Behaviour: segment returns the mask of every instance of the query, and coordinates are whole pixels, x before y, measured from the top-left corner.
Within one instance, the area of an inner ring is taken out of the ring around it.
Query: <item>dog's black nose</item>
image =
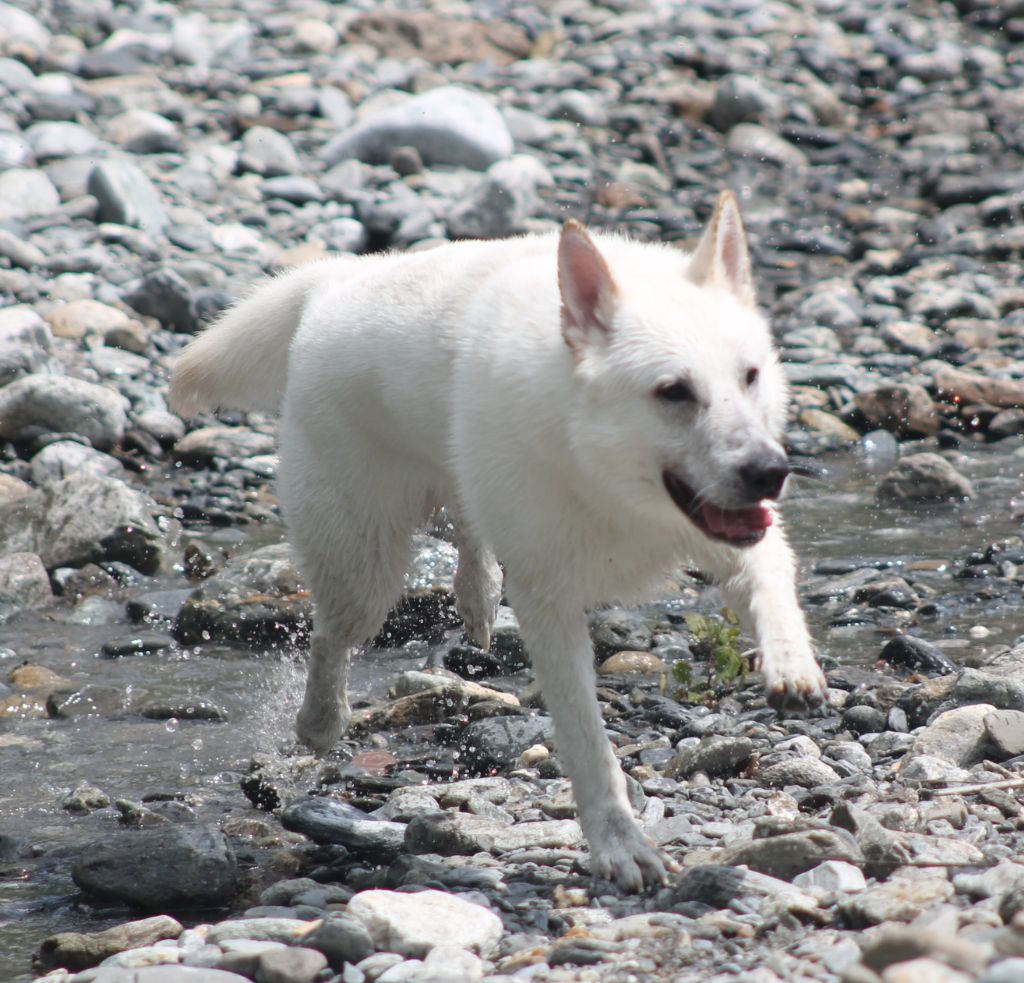
[[[755,499],[775,499],[781,494],[784,483],[789,473],[789,467],[787,459],[779,453],[764,453],[752,458],[739,467],[738,473],[746,491]]]

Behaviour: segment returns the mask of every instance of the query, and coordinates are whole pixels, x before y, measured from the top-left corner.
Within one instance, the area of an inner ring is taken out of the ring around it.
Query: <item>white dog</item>
[[[504,581],[554,725],[561,757],[572,783],[595,872],[632,891],[662,881],[674,863],[646,840],[636,825],[593,689],[595,672],[585,610],[596,603],[637,597],[685,559],[716,577],[758,644],[769,700],[780,709],[820,705],[826,688],[796,599],[794,562],[775,507],[789,471],[779,439],[785,416],[786,390],[766,322],[757,311],[744,229],[735,197],[725,192],[695,253],[588,232],[570,220],[558,235],[457,243],[411,254],[332,259],[303,266],[263,284],[187,348],[173,372],[171,402],[182,415],[217,406],[251,409],[283,406],[279,489],[290,535],[317,604],[308,679],[297,727],[300,738],[321,753],[334,745],[347,726],[346,667],[353,651],[376,633],[401,590],[414,530],[442,503],[456,518],[458,607],[470,637],[486,649]]]

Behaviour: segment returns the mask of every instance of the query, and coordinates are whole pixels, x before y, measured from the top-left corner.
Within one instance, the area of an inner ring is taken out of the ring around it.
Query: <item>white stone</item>
[[[850,893],[863,890],[867,887],[864,875],[858,867],[844,861],[826,861],[816,867],[794,877],[792,883],[800,887],[807,888],[818,887],[834,892]]]
[[[369,890],[356,895],[349,903],[347,912],[365,925],[378,949],[397,953],[414,958],[422,957],[439,945],[453,945],[476,952],[486,957],[495,949],[501,939],[503,928],[501,919],[490,910],[441,891],[431,890],[413,893],[403,893],[385,890]]]

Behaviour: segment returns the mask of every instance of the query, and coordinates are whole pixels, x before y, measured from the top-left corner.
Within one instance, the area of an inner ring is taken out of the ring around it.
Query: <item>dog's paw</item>
[[[827,699],[827,683],[821,668],[813,658],[809,656],[798,660],[783,660],[781,667],[778,663],[762,664],[767,700],[770,706],[782,715],[805,715],[824,706]]]
[[[599,841],[590,841],[591,870],[595,878],[610,881],[620,890],[627,893],[640,893],[649,888],[656,888],[665,884],[670,874],[680,871],[679,865],[644,836],[630,817],[627,824],[616,824],[607,828]]]
[[[296,722],[296,734],[299,741],[320,756],[331,750],[337,743],[347,728],[350,715],[347,706],[336,700],[309,699],[309,693],[298,714]]]

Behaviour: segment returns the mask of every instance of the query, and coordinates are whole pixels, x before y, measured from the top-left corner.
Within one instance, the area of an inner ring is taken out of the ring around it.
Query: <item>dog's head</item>
[[[735,196],[723,192],[697,250],[690,257],[668,248],[641,247],[616,239],[593,240],[579,223],[567,221],[559,240],[558,267],[563,336],[575,361],[575,390],[571,411],[573,452],[601,496],[606,494],[622,507],[675,523],[681,513],[709,538],[744,547],[758,542],[772,522],[772,502],[781,495],[789,467],[779,440],[785,420],[786,389],[766,321],[757,311],[746,237]]]

